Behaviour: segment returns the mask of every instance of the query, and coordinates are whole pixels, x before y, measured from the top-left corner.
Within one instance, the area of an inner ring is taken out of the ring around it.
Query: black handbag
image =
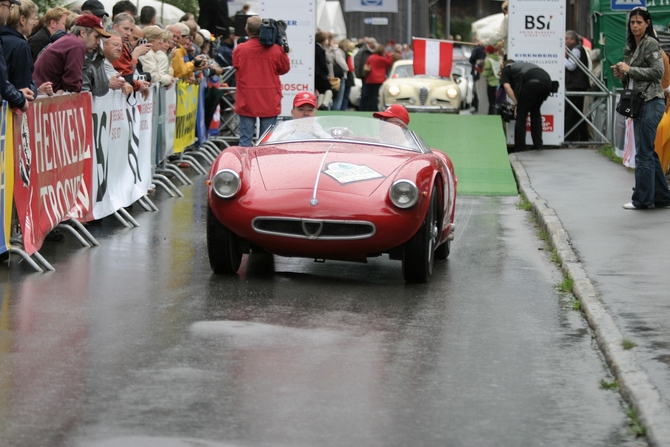
[[[651,84],[649,83],[643,92],[639,92],[632,89],[626,89],[622,91],[621,96],[616,108],[617,113],[630,118],[636,118],[638,115],[641,107],[645,100],[645,93]]]

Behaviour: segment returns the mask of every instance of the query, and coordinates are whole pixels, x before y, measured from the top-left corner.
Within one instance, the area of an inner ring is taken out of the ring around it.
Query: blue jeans
[[[654,149],[654,144],[658,126],[665,109],[665,101],[659,97],[643,103],[638,116],[634,121],[634,129],[636,150],[635,159],[635,186],[632,198],[633,205],[637,208],[652,208],[670,205],[670,193],[667,182],[658,157]]]
[[[335,93],[331,110],[341,110],[341,107],[345,91],[345,78],[340,78],[341,82],[340,83],[340,88],[337,92],[333,92]]]
[[[240,125],[240,133],[239,146],[246,147],[251,147],[253,139],[255,135],[256,117],[250,117],[239,115]],[[277,122],[277,117],[267,117],[263,118],[260,118],[260,131],[259,136],[263,135],[266,130]]]

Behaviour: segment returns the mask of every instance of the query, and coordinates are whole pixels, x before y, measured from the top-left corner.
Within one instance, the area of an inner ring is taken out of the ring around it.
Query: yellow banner
[[[174,152],[179,153],[183,152],[185,148],[191,145],[195,140],[198,93],[199,93],[199,85],[195,84],[191,84],[184,81],[179,81],[177,86],[176,122],[175,129]]]
[[[11,231],[11,224],[13,204],[13,184],[14,180],[12,116],[12,112],[7,103],[3,100],[0,109],[0,254],[9,250],[9,239]]]

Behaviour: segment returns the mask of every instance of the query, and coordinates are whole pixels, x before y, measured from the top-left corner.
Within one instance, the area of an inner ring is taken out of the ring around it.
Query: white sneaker
[[[622,205],[623,209],[630,210],[635,210],[639,208],[636,208],[632,202],[630,202]]]

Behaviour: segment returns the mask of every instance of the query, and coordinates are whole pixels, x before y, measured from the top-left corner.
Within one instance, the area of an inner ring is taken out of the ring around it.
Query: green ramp
[[[458,180],[458,193],[464,195],[518,195],[517,185],[511,169],[500,117],[496,115],[459,115],[423,113],[411,113],[409,128],[422,136],[431,147],[447,154],[452,160]],[[318,115],[339,114],[352,114],[371,117],[372,112],[333,112],[319,111]]]

